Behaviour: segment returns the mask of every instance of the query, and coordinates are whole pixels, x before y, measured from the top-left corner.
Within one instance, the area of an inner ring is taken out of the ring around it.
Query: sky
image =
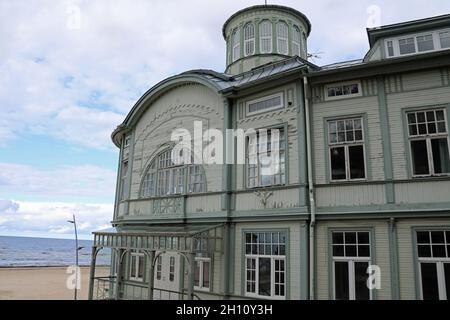
[[[222,72],[225,68],[225,44],[221,32],[222,25],[231,14],[241,9],[265,1],[235,0],[183,0],[60,0],[0,0],[0,235],[29,236],[64,238],[73,238],[73,226],[66,221],[76,214],[80,238],[89,239],[92,231],[108,228],[112,219],[118,157],[118,151],[111,141],[110,134],[144,92],[163,79],[190,69],[211,69]],[[308,40],[308,51],[316,56],[311,62],[321,65],[362,58],[368,50],[366,27],[371,27],[450,13],[450,0],[343,1],[327,0],[305,1],[279,1],[268,3],[290,6],[304,13],[312,22],[312,31]]]

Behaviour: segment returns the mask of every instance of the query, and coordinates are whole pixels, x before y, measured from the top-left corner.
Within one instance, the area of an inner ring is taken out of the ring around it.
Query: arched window
[[[288,53],[288,28],[287,24],[283,22],[279,22],[278,24],[277,22],[277,41],[278,53],[280,54],[287,55]]]
[[[300,56],[301,44],[301,33],[298,27],[297,26],[293,26],[292,43],[292,54],[298,56]]]
[[[244,28],[244,52],[245,56],[253,55],[255,50],[255,31],[253,23],[248,23]]]
[[[261,22],[259,26],[260,32],[260,52],[263,53],[271,53],[272,51],[272,23],[266,20]]]
[[[199,165],[194,164],[184,165],[175,165],[172,160],[171,154],[172,150],[166,150],[155,158],[150,164],[143,178],[141,190],[141,197],[147,198],[148,197],[163,196],[181,194],[185,193],[185,185],[187,185],[187,193],[200,193],[205,191],[205,178],[203,168]]]
[[[240,57],[240,29],[238,28],[234,30],[232,34],[232,60],[233,62],[239,59]]]

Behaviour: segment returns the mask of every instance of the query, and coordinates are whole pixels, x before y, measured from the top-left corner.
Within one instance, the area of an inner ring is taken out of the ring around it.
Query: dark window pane
[[[356,245],[346,245],[345,248],[345,256],[348,257],[356,257],[357,255]]]
[[[358,300],[370,300],[370,291],[367,285],[368,274],[367,273],[368,263],[366,262],[356,262],[354,263],[355,273],[355,299]]]
[[[434,170],[436,174],[450,173],[450,163],[448,146],[448,142],[446,138],[444,139],[435,139],[431,140],[432,149],[433,157]]]
[[[416,175],[420,175],[429,174],[429,169],[427,153],[426,140],[420,140],[418,141],[411,141],[411,149],[413,166],[414,174]]]
[[[355,133],[355,140],[358,141],[362,141],[363,139],[362,134],[362,130],[356,130]]]
[[[419,134],[423,135],[428,133],[427,132],[426,124],[419,124],[418,126],[419,130]]]
[[[430,245],[419,245],[418,248],[418,256],[421,257],[431,257],[431,249]]]
[[[345,152],[343,147],[339,147],[341,148],[330,148],[331,158],[332,181],[333,180],[342,180],[346,179],[345,160]]]
[[[448,244],[450,244],[450,231],[446,231],[446,239]]]
[[[445,245],[433,245],[432,247],[433,257],[438,258],[446,257],[446,250]]]
[[[445,282],[446,290],[447,300],[450,300],[450,263],[446,263],[445,262],[444,267]]]
[[[247,244],[246,247],[246,254],[251,254],[251,245]]]
[[[423,300],[439,300],[439,294],[437,274],[437,269],[435,263],[421,263],[421,270],[422,286]]]
[[[358,232],[358,243],[361,244],[369,244],[369,233],[367,232]]]
[[[354,141],[354,136],[353,131],[347,131],[347,141]]]
[[[363,146],[350,146],[349,149],[350,172],[350,178],[353,179],[361,179],[365,178],[365,173],[364,154],[364,150]]]
[[[333,245],[333,256],[336,257],[340,257],[344,256],[344,246],[342,245]]]
[[[200,264],[197,260],[195,263],[194,274],[194,286],[199,286],[200,282]],[[250,277],[250,271],[247,271],[247,279],[251,278]]]
[[[408,123],[410,124],[414,124],[418,121],[416,121],[416,117],[415,113],[411,113],[409,114],[408,115]]]
[[[418,123],[424,123],[426,121],[425,118],[425,113],[423,112],[418,112],[417,115]]]
[[[333,232],[332,235],[332,240],[333,244],[341,244],[345,243],[343,241],[343,233],[341,232]]]
[[[335,262],[335,298],[338,300],[349,300],[349,282],[348,267],[348,263],[346,262]]]
[[[370,246],[368,245],[359,245],[358,248],[358,256],[361,257],[370,257]]]
[[[421,231],[423,232],[417,232],[417,242],[420,243],[430,243],[430,233],[426,231]]]
[[[210,274],[210,262],[206,261],[204,262],[203,263],[203,287],[209,288],[210,277],[209,272]]]
[[[410,136],[414,136],[418,134],[417,126],[414,124],[412,125],[410,125],[409,128]]]
[[[445,243],[445,236],[443,231],[433,231],[432,233],[431,231],[431,235],[432,243],[435,244],[441,244]]]
[[[429,111],[427,112],[426,113],[426,117],[428,122],[432,122],[435,121],[434,111]]]
[[[428,123],[428,133],[431,134],[435,134],[436,132],[436,125],[433,121],[432,123]]]
[[[346,232],[345,235],[345,243],[348,244],[356,244],[356,232]]]
[[[264,296],[270,296],[271,294],[271,259],[269,258],[260,258],[259,261],[259,295]]]

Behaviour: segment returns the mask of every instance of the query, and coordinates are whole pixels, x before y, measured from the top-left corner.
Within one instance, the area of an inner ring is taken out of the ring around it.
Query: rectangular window
[[[448,300],[450,296],[450,230],[421,231],[416,232],[417,242],[417,252],[421,284],[421,295],[423,300]]]
[[[415,53],[416,51],[414,37],[412,37],[408,38],[400,39],[398,40],[400,53],[401,55]]]
[[[450,164],[449,141],[446,119],[445,109],[432,109],[423,111],[407,112],[408,131],[412,162],[413,176],[422,176],[445,175],[450,173]]]
[[[393,41],[387,41],[387,46],[388,56],[390,57],[394,56],[394,52]]]
[[[122,162],[121,174],[120,181],[120,199],[122,200],[126,200],[125,185],[128,172],[128,160]]]
[[[184,192],[185,168],[180,166],[175,166],[172,160],[171,155],[171,149],[159,155],[158,160],[158,181],[157,194],[161,196],[178,194],[182,194]]]
[[[171,256],[169,260],[169,281],[172,282],[174,281],[175,277],[175,257]]]
[[[285,136],[284,129],[280,128],[275,129],[260,130],[256,133],[246,137],[246,165],[247,187],[252,188],[276,185],[281,185],[285,184]]]
[[[421,52],[427,51],[434,50],[433,34],[428,34],[427,35],[417,36],[416,41],[417,39],[417,43],[418,51]]]
[[[328,121],[328,134],[331,174],[331,180],[334,181],[366,179],[364,140],[362,122],[362,118],[350,118],[346,119],[334,120]]]
[[[160,254],[157,259],[156,266],[156,278],[157,280],[161,280],[162,272],[162,257]]]
[[[286,234],[283,232],[250,232],[245,234],[245,244],[246,276],[245,280],[246,284],[246,293],[248,296],[263,297],[268,297],[281,299],[285,298],[286,284],[285,276],[286,270],[285,266],[286,254]]]
[[[201,166],[199,165],[193,165],[189,166],[189,193],[197,193],[204,192],[205,190],[205,184],[203,170]]]
[[[450,48],[450,31],[439,32],[440,45],[442,49],[449,48]]]
[[[361,87],[361,83],[358,81],[354,82],[349,82],[337,84],[331,84],[325,86],[325,100],[330,100],[346,98],[353,97],[361,96],[362,94]]]
[[[195,288],[201,290],[209,290],[210,286],[210,272],[211,262],[210,258],[197,257],[196,256],[195,261],[194,284]]]
[[[370,233],[365,231],[347,231],[343,232],[332,232],[332,239],[333,268],[334,282],[334,297],[338,300],[370,300],[372,295],[370,290],[367,285],[368,274],[367,270],[370,264],[371,259],[370,238]]]
[[[145,257],[143,253],[136,252],[132,252],[130,256],[130,277],[129,275],[130,280],[141,281],[145,280],[144,279],[144,269]]]
[[[279,109],[284,107],[283,99],[283,95],[284,94],[281,93],[277,94],[246,102],[247,108],[247,115],[259,114],[260,113],[269,111]]]

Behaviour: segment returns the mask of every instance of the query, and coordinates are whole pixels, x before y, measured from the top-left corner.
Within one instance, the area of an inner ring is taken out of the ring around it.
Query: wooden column
[[[147,256],[149,260],[149,264],[148,273],[147,278],[148,276],[148,300],[153,300],[153,296],[154,278],[154,264],[155,250],[154,252],[153,250],[149,252]]]
[[[192,252],[188,254],[189,264],[189,268],[188,287],[188,300],[193,300],[194,284],[194,275],[195,269],[194,271],[195,265],[195,253]]]
[[[119,300],[120,286],[122,270],[122,257],[124,250],[122,249],[121,248],[118,252],[118,256],[116,268],[116,284],[114,294],[114,298],[115,300]]]
[[[92,247],[91,260],[90,272],[89,285],[89,289],[88,298],[89,300],[93,300],[94,281],[95,277],[96,258],[97,252],[97,247],[95,246]]]

